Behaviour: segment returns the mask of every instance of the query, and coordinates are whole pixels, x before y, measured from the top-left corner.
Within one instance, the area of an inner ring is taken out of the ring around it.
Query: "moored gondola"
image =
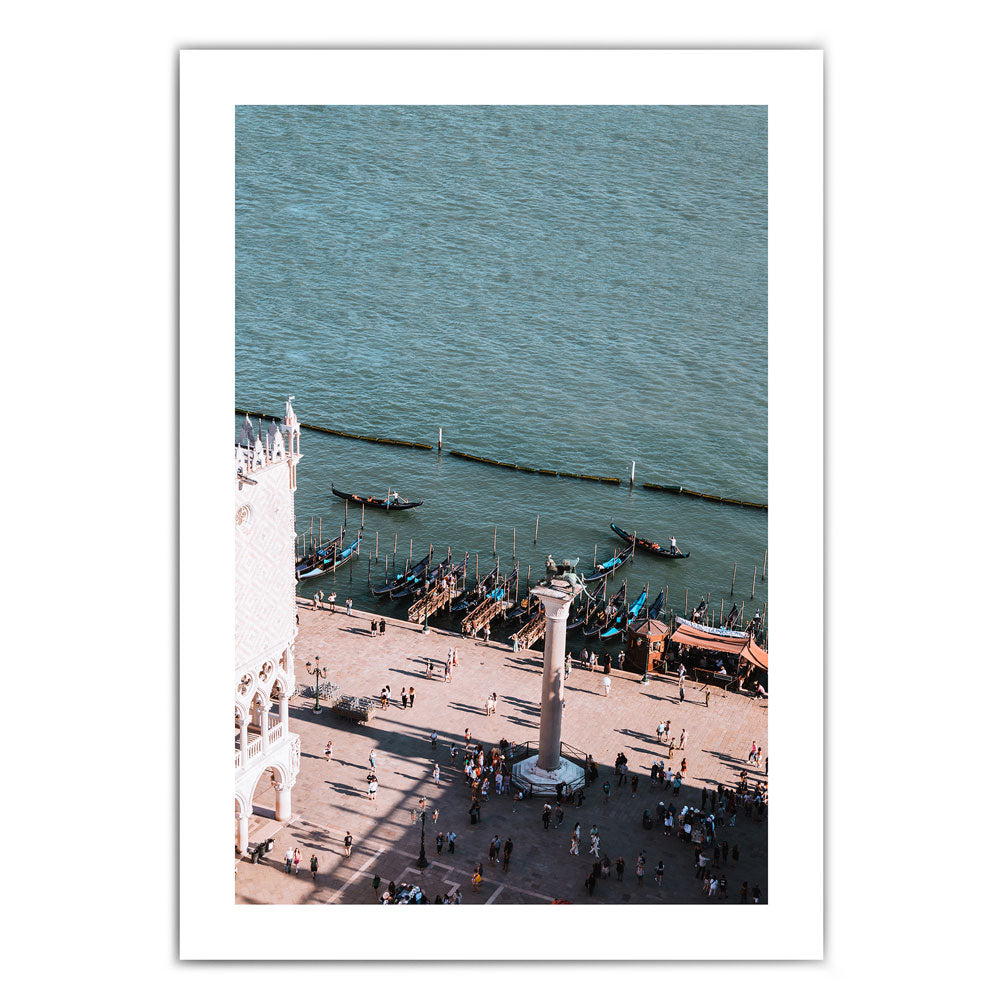
[[[627,562],[633,558],[635,549],[634,543],[608,560],[598,565],[590,575],[584,577],[584,582],[591,582],[602,579],[615,571]]]
[[[620,611],[626,592],[627,583],[623,582],[619,589],[606,604],[604,608],[599,610],[591,617],[591,624],[584,626],[584,637],[591,638],[598,636],[608,625]]]
[[[336,489],[334,484],[331,484],[331,490],[333,494],[340,498],[366,506],[375,507],[392,512],[411,509],[422,505],[424,501],[409,501],[394,491],[388,491],[385,499],[378,496],[372,496],[364,497],[358,494],[342,492]]]
[[[639,549],[654,555],[666,558],[686,558],[690,557],[690,552],[684,553],[677,551],[672,551],[669,545],[663,546],[653,541],[639,537],[634,534],[629,534],[612,522],[610,528],[620,537],[635,544]]]
[[[386,584],[373,588],[372,593],[377,597],[391,595],[393,591],[403,587],[404,585],[415,582],[422,576],[430,560],[430,554],[412,567],[398,574]]]
[[[346,530],[342,527],[338,537],[314,548],[307,554],[296,560],[295,569],[296,580],[307,576],[320,575],[314,571],[334,557],[336,551],[342,548]]]
[[[605,641],[621,634],[624,629],[635,620],[645,603],[647,596],[647,591],[645,587],[639,597],[624,611],[614,618],[609,627],[600,633],[600,638]]]
[[[313,578],[334,570],[345,564],[359,553],[362,536],[360,532],[353,543],[343,550],[337,549],[332,550],[327,557],[307,571],[298,576],[299,579]]]

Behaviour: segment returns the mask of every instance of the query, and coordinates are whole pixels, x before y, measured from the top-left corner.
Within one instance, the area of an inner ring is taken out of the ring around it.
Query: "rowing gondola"
[[[384,585],[374,588],[372,594],[377,597],[391,595],[393,591],[398,589],[421,578],[429,562],[430,554],[412,567],[398,574]]]
[[[629,542],[633,543],[640,549],[651,554],[665,558],[686,558],[690,557],[690,552],[671,551],[670,545],[663,546],[653,541],[639,537],[634,534],[629,534],[612,522],[610,527],[618,536]]]
[[[634,557],[635,546],[633,544],[621,552],[617,553],[610,559],[598,565],[594,570],[591,575],[584,577],[584,582],[593,582],[604,578],[614,572]]]
[[[331,483],[331,491],[337,497],[366,506],[374,507],[391,512],[407,510],[421,506],[424,501],[409,501],[394,491],[390,491],[384,499],[379,496],[371,496],[365,497],[352,493],[346,493],[338,490]]]

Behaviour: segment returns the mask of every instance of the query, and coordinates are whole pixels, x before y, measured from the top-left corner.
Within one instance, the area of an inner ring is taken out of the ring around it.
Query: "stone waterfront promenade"
[[[754,781],[765,772],[745,764],[752,740],[767,747],[767,704],[712,688],[709,708],[700,685],[688,682],[680,704],[676,680],[653,675],[644,687],[634,675],[613,671],[610,697],[603,695],[602,673],[574,668],[567,684],[561,739],[594,757],[601,771],[580,808],[565,804],[563,826],[542,828],[542,799],[527,799],[516,805],[508,795],[482,802],[481,824],[469,824],[470,790],[461,769],[462,753],[453,767],[449,751],[453,742],[463,750],[465,727],[487,750],[504,738],[514,744],[538,738],[542,648],[514,654],[510,647],[470,639],[388,618],[385,636],[372,638],[369,615],[316,610],[300,599],[296,661],[299,684],[311,683],[304,666],[317,658],[342,693],[376,698],[388,682],[393,702],[365,726],[333,718],[328,701],[321,716],[312,715],[313,699],[295,697],[289,711],[291,729],[301,735],[302,766],[292,794],[293,820],[276,834],[275,850],[260,865],[237,864],[236,901],[242,903],[374,904],[372,877],[418,884],[431,898],[460,886],[464,904],[547,904],[556,899],[577,903],[727,903],[706,897],[693,873],[694,846],[641,826],[645,808],[654,815],[658,801],[700,806],[702,786],[733,785],[744,766]],[[759,884],[765,903],[767,824],[740,812],[735,825],[720,832],[719,840],[739,845],[739,861],[725,866],[729,904],[739,905],[740,883]],[[649,765],[667,757],[667,747],[656,742],[656,725],[670,719],[672,736],[687,730],[686,749],[667,762],[676,770],[686,756],[688,777],[678,797],[660,786],[650,791]],[[583,884],[592,867],[589,832],[595,822],[599,827],[601,856],[625,856],[625,879],[601,879],[592,898]],[[488,862],[488,845],[494,834],[514,842],[509,872]],[[431,867],[419,871],[420,823],[410,823],[421,794],[427,798],[426,852]],[[630,772],[640,775],[637,796],[613,774],[618,752],[626,753]],[[300,848],[304,859],[298,877],[284,873],[283,857],[288,846]],[[437,854],[434,839],[438,830],[457,832],[456,852]],[[374,802],[367,795],[368,757],[375,748],[379,789]],[[443,679],[447,648],[458,648],[459,665],[450,684]],[[250,826],[251,845],[276,825],[255,815]],[[572,828],[581,823],[580,856],[569,856]],[[473,892],[470,875],[476,863],[484,864],[484,884]],[[261,807],[273,808],[273,793],[261,783],[256,800]],[[640,849],[646,854],[646,875],[640,887],[634,867]],[[415,689],[415,707],[400,708],[402,687]],[[484,704],[493,690],[500,696],[496,713],[487,718]],[[652,878],[660,859],[666,867],[662,888]],[[352,856],[345,857],[343,839],[348,830],[354,837]],[[309,857],[317,854],[319,878],[309,876]],[[600,787],[610,779],[612,795],[606,803]],[[333,761],[323,758],[327,740],[333,740]],[[431,778],[435,762],[441,766],[440,786]],[[425,677],[428,658],[434,667],[432,680]],[[439,733],[436,751],[430,744],[431,731]]]

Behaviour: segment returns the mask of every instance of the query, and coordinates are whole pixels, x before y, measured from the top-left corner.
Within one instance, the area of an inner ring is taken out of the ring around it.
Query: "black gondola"
[[[665,593],[661,590],[658,596],[654,602],[638,616],[638,621],[653,620],[657,619],[662,611],[665,601]]]
[[[598,565],[589,576],[584,577],[584,582],[593,582],[601,579],[609,575],[633,558],[635,549],[634,543],[621,552],[617,554],[610,559]]]
[[[610,527],[616,534],[627,541],[632,542],[640,549],[654,555],[666,558],[688,558],[691,553],[672,552],[669,546],[662,546],[658,543],[627,533],[612,522]]]
[[[607,603],[605,607],[594,615],[592,624],[584,628],[584,635],[588,638],[596,637],[607,628],[609,623],[620,613],[625,596],[627,583],[623,582],[620,588]]]
[[[346,528],[341,528],[340,535],[324,544],[316,547],[309,553],[296,561],[295,568],[295,575],[298,580],[307,575],[312,576],[320,574],[311,572],[333,559],[335,551],[343,546]]]
[[[399,511],[411,509],[422,505],[424,501],[409,501],[402,497],[394,491],[388,491],[386,499],[376,496],[363,497],[357,494],[347,493],[338,490],[331,483],[331,490],[333,494],[340,498],[366,506],[374,507],[389,511]]]
[[[372,589],[373,595],[377,597],[389,595],[394,591],[409,583],[415,582],[421,577],[429,562],[430,554],[405,572],[398,574],[386,584]]]
[[[607,578],[601,581],[600,594],[591,595],[585,587],[581,593],[584,599],[580,609],[580,615],[574,620],[567,623],[567,631],[571,631],[576,629],[587,623],[595,612],[597,605],[606,596],[606,590]]]
[[[422,577],[411,583],[406,584],[393,591],[391,596],[396,597],[413,595],[427,586],[435,582],[449,571],[452,561],[449,555],[435,567],[426,572]]]

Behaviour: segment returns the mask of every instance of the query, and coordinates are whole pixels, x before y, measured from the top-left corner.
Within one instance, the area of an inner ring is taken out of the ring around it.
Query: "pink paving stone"
[[[610,697],[603,695],[602,674],[574,668],[566,686],[563,741],[593,755],[600,768],[599,782],[587,789],[583,807],[566,806],[562,828],[542,828],[542,799],[526,800],[516,806],[508,796],[483,802],[481,824],[470,826],[470,792],[460,768],[450,765],[451,741],[463,748],[465,727],[487,748],[505,737],[514,744],[537,738],[542,649],[514,654],[509,646],[472,640],[435,628],[423,636],[420,626],[388,617],[385,636],[372,638],[369,616],[313,609],[299,600],[300,631],[295,646],[298,683],[310,683],[303,665],[318,656],[341,693],[376,697],[388,682],[394,702],[365,726],[334,718],[327,702],[320,717],[312,715],[313,699],[294,697],[289,710],[290,728],[302,738],[301,770],[292,793],[292,822],[277,831],[275,849],[262,865],[237,864],[237,903],[375,903],[371,877],[419,884],[431,899],[460,885],[464,904],[544,904],[560,898],[575,903],[725,903],[705,898],[693,873],[694,846],[641,827],[642,810],[669,801],[666,789],[650,790],[649,769],[654,760],[666,759],[666,747],[656,743],[656,723],[669,719],[674,736],[687,729],[686,751],[674,755],[673,768],[686,756],[689,774],[676,804],[701,805],[701,787],[734,783],[742,766],[764,781],[764,770],[745,765],[751,742],[767,747],[767,704],[712,687],[708,709],[700,685],[686,684],[686,701],[679,704],[676,680],[651,675],[649,686],[639,685],[636,675],[613,671]],[[757,883],[767,901],[767,823],[745,818],[740,810],[735,828],[727,828],[718,839],[739,844],[740,861],[725,866],[730,902],[738,904],[740,882]],[[598,823],[602,853],[626,858],[624,881],[600,880],[592,898],[583,886],[595,857],[587,854],[590,826]],[[495,833],[515,844],[508,873],[488,861],[488,844]],[[427,797],[426,853],[431,867],[419,872],[420,825],[410,821],[421,794]],[[627,754],[630,771],[639,773],[638,794],[618,785],[612,766],[619,750]],[[367,798],[368,754],[375,747],[380,786],[375,802]],[[456,853],[437,855],[434,840],[437,830],[457,832]],[[284,873],[283,856],[289,846],[301,848],[304,860],[298,876]],[[458,648],[459,666],[450,685],[444,682],[443,666],[448,647]],[[251,844],[276,825],[257,815],[249,827]],[[570,833],[578,821],[583,835],[580,857],[569,856]],[[415,688],[415,708],[401,710],[399,696],[402,686]],[[634,863],[641,848],[647,857],[644,884],[638,886]],[[473,892],[470,875],[478,862],[484,864],[484,884]],[[486,718],[485,701],[494,689],[500,697],[496,714]],[[257,800],[263,807],[273,806],[273,793],[261,783]],[[351,858],[344,857],[343,838],[348,829],[355,838]],[[307,867],[313,852],[319,857],[319,875],[314,883]],[[662,888],[652,874],[661,858],[666,866]],[[334,762],[324,760],[325,744],[333,739]],[[607,778],[613,787],[607,804],[600,787]],[[435,760],[441,767],[440,787],[431,780]],[[424,677],[427,657],[435,666],[432,680]],[[439,736],[436,753],[429,744],[434,728]],[[441,813],[436,827],[430,817],[435,807]]]

